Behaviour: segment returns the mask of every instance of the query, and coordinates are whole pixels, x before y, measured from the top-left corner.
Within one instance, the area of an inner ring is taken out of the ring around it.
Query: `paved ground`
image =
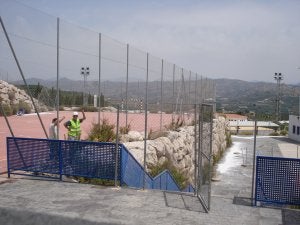
[[[37,180],[26,178],[21,178],[6,179],[3,175],[0,179],[0,224],[10,225],[20,224],[24,225],[49,224],[72,224],[76,225],[103,224],[172,224],[176,225],[187,224],[212,225],[274,225],[283,224],[281,210],[268,208],[245,206],[250,203],[249,199],[251,191],[251,179],[252,169],[250,156],[253,148],[253,140],[249,138],[239,138],[235,137],[233,146],[227,153],[217,169],[217,182],[213,182],[212,188],[211,209],[209,213],[205,213],[198,199],[192,196],[149,190],[144,191],[125,188],[107,188],[91,185],[64,182]],[[282,139],[268,138],[257,138],[257,147],[260,153],[278,155],[282,154],[278,144],[283,143]],[[292,224],[300,224],[296,216]]]

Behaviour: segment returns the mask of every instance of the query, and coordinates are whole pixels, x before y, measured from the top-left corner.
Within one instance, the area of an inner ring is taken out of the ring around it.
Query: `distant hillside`
[[[218,106],[220,109],[222,108],[227,111],[242,112],[255,111],[261,113],[270,114],[270,116],[274,115],[276,106],[277,87],[277,83],[255,82],[250,82],[238,80],[224,79],[216,79],[217,100]],[[300,85],[289,85],[282,83],[281,86],[281,109],[282,119],[287,119],[288,113],[293,114],[298,113],[299,107]]]
[[[233,111],[234,112],[246,113],[250,111],[255,111],[260,114],[265,114],[271,117],[275,115],[275,109],[277,90],[277,86],[276,82],[271,83],[263,82],[250,82],[232,79],[215,79],[216,87],[216,92],[217,110]],[[289,85],[282,83],[281,86],[281,111],[282,119],[287,119],[289,113],[294,114],[298,113],[299,107],[300,85]],[[106,98],[117,99],[125,99],[126,93],[125,94],[126,87],[124,82],[110,81],[103,81],[100,90],[104,94]],[[74,91],[81,92],[83,89],[83,82],[79,81],[62,78],[60,81],[60,89],[67,91]],[[145,82],[129,82],[128,87],[130,91],[130,96],[127,98],[143,98],[145,94]],[[149,102],[154,103],[158,102],[160,99],[160,81],[153,81],[148,83],[148,96]],[[172,82],[165,82],[163,91],[164,101],[166,103],[175,102],[172,98],[173,90]],[[27,84],[40,84],[49,88],[56,87],[56,80],[45,80],[32,78],[27,80]],[[91,94],[98,94],[98,83],[94,81],[88,81],[86,91]],[[177,90],[181,84],[178,81],[176,84]],[[191,96],[193,97],[195,91],[191,90]],[[212,91],[206,86],[206,92]],[[185,90],[187,91],[188,87],[184,86]],[[24,84],[20,80],[19,84]]]

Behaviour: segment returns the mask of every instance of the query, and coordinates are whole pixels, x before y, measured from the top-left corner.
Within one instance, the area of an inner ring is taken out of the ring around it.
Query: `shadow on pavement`
[[[198,197],[190,195],[188,195],[180,193],[176,193],[164,192],[164,196],[165,202],[167,207],[177,208],[179,209],[183,209],[191,211],[200,212],[206,213],[206,211],[203,207]]]
[[[82,219],[77,218],[65,217],[58,215],[41,213],[26,211],[28,210],[19,210],[8,208],[4,208],[0,207],[0,224],[11,225],[16,225],[20,224],[25,225],[42,225],[40,224],[47,225],[118,225],[114,223],[98,222],[94,222]]]

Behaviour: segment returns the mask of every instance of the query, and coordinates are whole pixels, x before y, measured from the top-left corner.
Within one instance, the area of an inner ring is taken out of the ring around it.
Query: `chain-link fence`
[[[8,88],[6,93],[1,93],[1,105],[7,107],[13,107],[17,112],[21,111],[26,114],[37,113],[37,117],[33,117],[32,124],[38,123],[42,126],[32,126],[32,133],[28,132],[31,137],[40,138],[48,138],[48,132],[45,126],[50,123],[51,118],[70,117],[71,112],[85,110],[88,121],[82,124],[89,124],[84,130],[83,140],[87,138],[91,124],[100,124],[106,120],[118,126],[120,132],[136,131],[143,132],[146,147],[146,141],[154,138],[157,132],[172,130],[184,125],[194,126],[195,134],[194,157],[199,156],[198,161],[193,158],[194,170],[199,169],[195,174],[195,180],[199,176],[204,177],[203,184],[207,184],[206,172],[210,171],[210,159],[204,157],[206,153],[203,148],[211,148],[210,132],[203,133],[205,137],[200,135],[204,126],[212,123],[211,114],[212,107],[200,113],[195,105],[206,103],[215,104],[215,85],[214,81],[188,69],[152,55],[129,44],[125,44],[106,35],[68,22],[14,1],[2,0],[0,4],[1,25],[0,34],[0,79]],[[8,117],[7,124],[11,124],[11,130],[17,130],[16,135],[22,135],[22,130],[17,124],[13,122],[14,118]],[[58,128],[59,138],[63,138],[64,127]],[[209,192],[202,188],[199,192],[205,191],[205,197],[209,199]],[[9,85],[14,84],[19,90]],[[4,9],[11,8],[9,12]],[[198,187],[203,185],[199,182]],[[6,113],[7,115],[16,113]],[[209,170],[204,170],[208,166]],[[118,115],[117,108],[120,110]]]
[[[157,112],[155,113],[176,112],[184,113],[183,104],[195,104],[207,101],[215,101],[215,85],[213,81],[198,74],[141,50],[100,33],[78,26],[22,4],[14,1],[2,0],[0,9],[2,21],[2,26],[0,36],[0,44],[1,48],[0,57],[0,79],[16,85],[32,95],[36,108],[28,101],[17,95],[10,97],[10,103],[7,99],[4,103],[10,105],[14,104],[17,109],[25,108],[27,113],[35,111],[71,110],[83,107],[88,111],[99,111],[98,122],[100,122],[101,113],[98,106],[107,107],[121,104],[121,111],[125,112],[126,126],[130,120],[130,113],[146,113],[144,106],[150,103],[154,106],[146,110]],[[22,105],[18,105],[20,101],[26,102]],[[10,8],[9,12],[4,9]]]

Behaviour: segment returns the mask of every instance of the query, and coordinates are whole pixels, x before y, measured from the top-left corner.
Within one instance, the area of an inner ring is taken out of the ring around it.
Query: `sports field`
[[[16,115],[8,117],[8,120],[13,132],[15,137],[34,138],[46,138],[38,117],[36,114],[26,114],[22,116],[16,116]],[[6,137],[12,137],[4,117],[0,117],[0,125],[1,123],[0,132],[0,173],[5,172],[7,167],[6,152]],[[159,114],[149,113],[147,117],[148,117],[147,122],[148,131],[155,131],[165,127],[165,126],[170,124],[172,120],[172,114]],[[130,126],[130,130],[135,130],[141,132],[145,130],[145,114],[139,113],[128,113],[127,121]],[[82,130],[82,134],[81,138],[86,139],[91,128],[93,123],[98,123],[98,112],[86,112],[86,120],[81,124]],[[62,111],[58,113],[61,119],[65,115],[65,119],[61,122],[59,133],[60,135],[60,139],[65,139],[67,136],[67,130],[62,123],[63,123],[72,118],[72,111]],[[48,134],[50,132],[48,131],[51,120],[57,116],[56,110],[52,112],[40,113],[41,120],[42,120],[46,130]],[[100,112],[100,120],[107,119],[110,124],[117,124],[117,113],[109,112]],[[126,117],[126,113],[120,113],[119,120],[120,127],[125,126]],[[82,114],[83,113],[79,112],[79,118],[82,118]],[[193,119],[191,118],[185,118],[188,119]]]

